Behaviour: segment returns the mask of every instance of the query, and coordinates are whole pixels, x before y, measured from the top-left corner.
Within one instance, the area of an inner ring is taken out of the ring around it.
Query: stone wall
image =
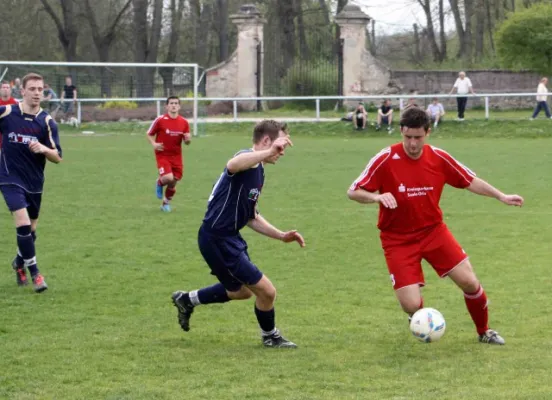
[[[476,93],[513,93],[518,92],[535,93],[541,76],[530,71],[519,72],[500,70],[466,70],[466,76],[470,78]],[[458,75],[458,71],[439,71],[391,71],[391,85],[399,87],[392,92],[406,94],[415,89],[419,94],[444,94],[449,93]],[[535,97],[515,97],[491,97],[489,103],[491,108],[529,108],[535,105]],[[476,97],[468,101],[468,107],[484,107],[484,98]],[[445,101],[446,105],[455,105],[455,99]]]
[[[208,69],[206,73],[206,93],[207,97],[238,97],[238,61],[237,50],[230,57],[229,59]]]

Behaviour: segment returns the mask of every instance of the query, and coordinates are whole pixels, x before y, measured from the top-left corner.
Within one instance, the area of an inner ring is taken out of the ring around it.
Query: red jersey
[[[18,104],[17,100],[12,97],[11,96],[8,100],[4,100],[0,98],[0,106]],[[2,143],[2,135],[0,131],[0,147]]]
[[[11,97],[7,100],[2,100],[0,97],[0,106],[16,104],[18,104],[17,100],[15,98]]]
[[[169,156],[181,154],[182,142],[184,140],[185,134],[190,134],[189,125],[186,119],[179,115],[175,118],[171,118],[167,113],[158,117],[152,124],[147,133],[151,136],[156,136],[156,142],[164,144],[164,150],[156,153],[158,155],[165,155]]]
[[[371,159],[364,171],[351,186],[351,191],[361,188],[370,192],[391,193],[397,201],[397,208],[389,209],[380,204],[378,227],[382,232],[405,233],[413,232],[443,222],[443,216],[439,203],[445,183],[457,188],[467,188],[476,176],[472,171],[456,160],[444,150],[425,144],[421,157],[416,160],[411,159],[406,153],[401,142],[383,150]]]

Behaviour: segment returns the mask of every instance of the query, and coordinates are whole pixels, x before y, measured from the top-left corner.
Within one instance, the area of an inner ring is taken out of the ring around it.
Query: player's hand
[[[515,206],[519,206],[520,207],[523,205],[524,201],[523,197],[522,197],[518,195],[504,195],[498,199],[498,200],[507,205]]]
[[[153,142],[153,146],[155,151],[163,151],[164,149],[163,143],[159,143],[155,142],[154,144]]]
[[[32,152],[36,154],[42,154],[49,150],[48,149],[48,148],[37,141],[33,141],[29,144],[29,148],[31,151]]]
[[[270,150],[273,155],[279,154],[288,146],[293,146],[293,144],[290,139],[288,135],[284,137],[280,137],[278,138],[273,142]]]
[[[296,241],[301,247],[305,247],[306,246],[305,241],[301,234],[295,230],[290,230],[292,231],[284,232],[281,239],[284,243],[290,243]]]
[[[384,193],[377,196],[376,201],[381,204],[385,207],[390,209],[394,209],[397,208],[397,202],[393,195],[390,193]]]
[[[184,133],[183,136],[183,140],[186,145],[189,145],[191,142],[191,137],[190,133]]]

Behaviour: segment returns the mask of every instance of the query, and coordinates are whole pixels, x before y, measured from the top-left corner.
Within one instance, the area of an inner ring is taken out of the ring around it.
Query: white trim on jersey
[[[235,213],[235,230],[237,230],[237,220],[238,216],[239,200],[241,195],[241,191],[242,191],[244,185],[242,184],[240,187],[237,197]]]
[[[477,176],[474,172],[457,160],[454,157],[444,150],[441,149],[433,146],[430,146],[436,155],[443,159],[444,160],[453,168],[469,183],[471,183],[465,176],[462,172],[458,170],[454,164],[449,161],[446,157],[441,154],[438,153],[441,152],[452,159],[458,166],[464,170],[464,172],[473,177]]]
[[[371,180],[374,174],[377,170],[389,157],[391,153],[391,148],[387,147],[382,150],[373,157],[369,162],[361,174],[353,183],[350,187],[350,190],[356,190],[359,183],[363,181],[370,172],[370,169],[376,161],[380,159],[380,157],[387,153],[387,157],[376,167],[374,171],[372,171],[371,175],[367,181],[368,182]]]
[[[230,195],[232,186],[232,182],[230,182],[230,183],[226,199],[221,210],[219,214],[213,223],[211,227],[212,228],[214,228],[215,225],[218,220],[222,214],[225,208]]]
[[[51,116],[49,115],[48,114],[45,118],[45,122],[47,127],[49,139],[52,147],[52,149],[56,149],[57,151],[57,148],[52,136],[52,130],[49,123],[52,119],[53,120]]]
[[[152,134],[152,130],[159,120],[163,118],[164,116],[165,115],[160,115],[153,121],[147,132],[147,133],[149,136],[153,136],[156,134]]]
[[[9,115],[11,113],[12,109],[12,105],[6,105],[5,108],[6,106],[5,112],[0,115],[0,119],[5,117]]]

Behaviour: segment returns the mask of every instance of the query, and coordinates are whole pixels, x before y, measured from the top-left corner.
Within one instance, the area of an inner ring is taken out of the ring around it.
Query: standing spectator
[[[353,121],[354,125],[357,130],[363,130],[366,128],[367,120],[367,112],[365,108],[363,103],[361,101],[357,107],[353,115]]]
[[[77,100],[77,87],[73,85],[71,76],[67,76],[65,79],[65,84],[63,88],[62,94],[60,99],[64,116],[67,121],[70,121],[72,116],[73,111],[73,107]]]
[[[433,98],[433,102],[432,103],[428,105],[426,112],[428,115],[431,121],[434,125],[434,127],[437,127],[438,125],[445,113],[443,105],[440,103],[438,98]]]
[[[12,90],[9,82],[7,81],[2,81],[1,85],[0,86],[0,106],[11,105],[18,104],[17,100],[13,97],[11,95]],[[1,149],[2,139],[2,134],[0,131],[0,147]]]
[[[466,75],[464,71],[461,71],[451,90],[450,95],[456,90],[458,95],[466,95],[469,93],[475,95],[472,85],[471,81]],[[464,113],[466,108],[467,100],[467,96],[461,96],[456,98],[457,101],[458,117],[459,122],[464,120]]]
[[[54,119],[55,119],[55,115],[57,111],[59,108],[57,102],[53,102],[52,100],[57,100],[58,98],[57,94],[55,92],[49,85],[50,84],[45,83],[44,86],[44,91],[43,93],[45,102],[49,112]]]
[[[393,110],[389,100],[387,99],[383,101],[382,106],[378,109],[376,130],[381,129],[381,125],[383,124],[387,125],[387,129],[388,133],[392,133],[392,128]]]
[[[540,82],[538,86],[537,91],[538,95],[536,96],[537,104],[533,114],[531,120],[535,119],[541,110],[543,109],[547,117],[548,118],[552,118],[551,112],[547,103],[547,97],[546,93],[548,93],[547,85],[548,81],[547,77],[543,77]]]
[[[21,91],[22,87],[21,86],[21,82],[20,78],[15,78],[14,83],[14,84],[12,87],[12,96],[16,99],[20,99],[22,98]]]

